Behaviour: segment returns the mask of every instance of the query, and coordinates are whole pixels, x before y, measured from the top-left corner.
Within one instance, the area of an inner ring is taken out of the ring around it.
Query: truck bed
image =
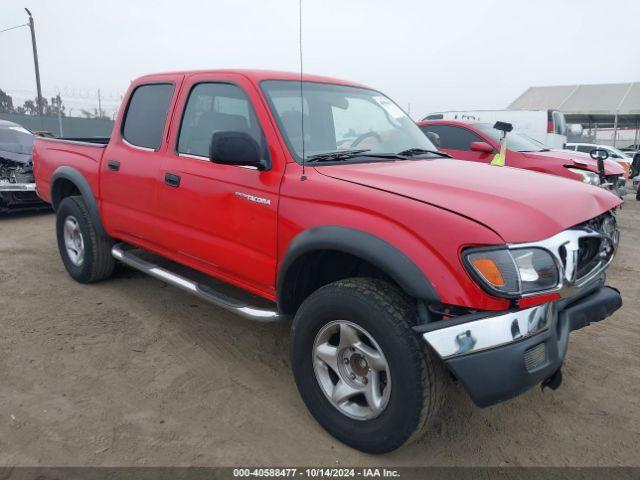
[[[73,168],[82,174],[95,194],[99,193],[99,170],[104,150],[109,141],[109,137],[71,138],[58,138],[36,137],[34,141],[33,152],[34,171],[38,195],[45,201],[51,204],[51,188],[50,181],[56,169],[63,166]]]

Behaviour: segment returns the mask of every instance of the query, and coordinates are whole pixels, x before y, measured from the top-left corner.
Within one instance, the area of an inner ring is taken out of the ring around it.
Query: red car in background
[[[598,173],[597,161],[586,154],[575,152],[548,149],[541,143],[523,134],[511,131],[507,136],[507,149],[505,165],[508,166],[546,173],[582,181],[587,184],[598,185],[602,183]],[[499,143],[503,133],[488,123],[452,120],[434,120],[418,122],[419,127],[438,149],[457,159],[486,163],[490,163],[500,147]],[[605,161],[605,171],[606,185],[601,185],[621,197],[626,193],[623,168]]]

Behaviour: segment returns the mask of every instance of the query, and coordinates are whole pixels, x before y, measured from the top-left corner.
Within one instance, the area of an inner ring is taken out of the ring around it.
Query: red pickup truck
[[[65,267],[74,280],[88,283],[108,278],[117,260],[247,318],[265,321],[292,318],[290,360],[299,392],[315,419],[337,439],[366,452],[389,452],[428,429],[444,399],[447,383],[453,378],[462,383],[477,406],[488,406],[515,396],[538,384],[558,387],[570,332],[610,315],[622,305],[619,291],[604,285],[605,272],[616,251],[619,235],[614,212],[622,201],[610,193],[590,185],[538,173],[456,161],[439,151],[397,105],[376,90],[329,78],[260,71],[199,71],[149,75],[132,82],[110,138],[87,140],[36,138],[33,153],[38,194],[55,208],[58,246]],[[203,273],[239,288],[237,294],[195,278]],[[244,291],[261,297],[262,307],[242,299]],[[193,276],[171,266],[189,267]]]

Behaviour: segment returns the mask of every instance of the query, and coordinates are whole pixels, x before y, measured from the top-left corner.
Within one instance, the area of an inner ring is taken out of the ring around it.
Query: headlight
[[[598,186],[600,183],[600,179],[599,175],[593,172],[586,170],[575,168],[567,168],[571,172],[579,175],[584,183]]]
[[[487,248],[467,249],[463,254],[463,262],[470,273],[484,289],[497,296],[509,298],[516,298],[526,294],[551,290],[559,284],[559,271],[552,255],[546,250],[539,248],[508,249],[503,247],[495,248]]]

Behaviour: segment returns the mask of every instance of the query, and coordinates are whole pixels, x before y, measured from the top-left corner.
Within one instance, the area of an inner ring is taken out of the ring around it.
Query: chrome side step
[[[235,313],[245,318],[258,321],[267,322],[278,321],[290,318],[286,315],[282,315],[275,310],[271,310],[255,308],[243,301],[232,298],[208,286],[195,282],[141,258],[128,250],[129,246],[123,242],[112,246],[111,254],[114,258],[129,266],[169,284],[195,295],[215,305]]]

